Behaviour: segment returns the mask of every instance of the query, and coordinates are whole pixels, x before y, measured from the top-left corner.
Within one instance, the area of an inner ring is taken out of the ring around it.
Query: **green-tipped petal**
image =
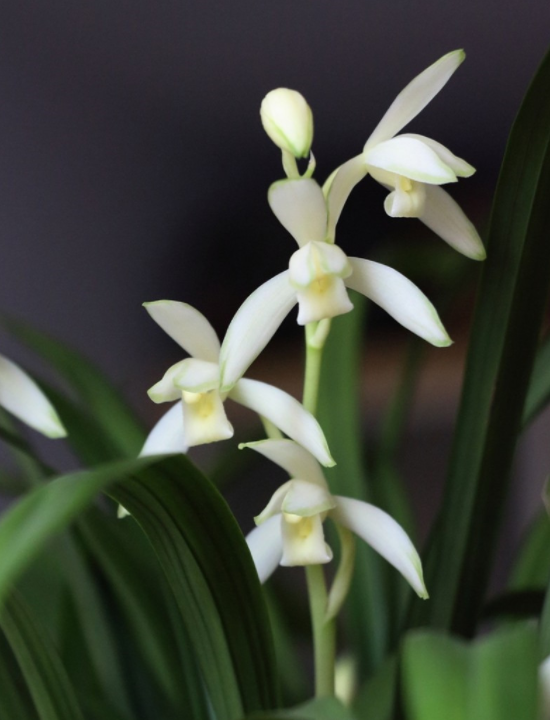
[[[364,159],[367,166],[381,169],[417,181],[430,184],[443,184],[457,181],[456,175],[427,144],[417,139],[403,136],[399,136],[378,144],[365,152]]]
[[[0,355],[0,405],[26,424],[50,438],[58,438],[65,437],[67,433],[60,420],[54,408],[34,380],[17,365],[6,357]]]
[[[371,261],[359,258],[349,258],[353,271],[352,275],[345,280],[346,286],[363,294],[381,307],[393,317],[397,322],[437,347],[445,347],[452,343],[433,305],[417,286],[400,273],[390,267]]]
[[[365,149],[369,148],[394,136],[425,108],[424,107],[439,93],[465,58],[464,50],[456,50],[442,57],[412,80],[398,95],[373,132],[365,145]]]
[[[284,469],[293,478],[299,478],[326,488],[326,481],[318,461],[303,447],[290,439],[268,439],[255,442],[241,444],[239,448],[250,448],[261,454]]]
[[[273,213],[301,247],[311,241],[325,241],[327,226],[327,210],[322,190],[315,180],[307,179],[285,180],[279,181],[271,185],[268,194],[268,200]]]
[[[217,362],[220,349],[220,343],[215,331],[204,315],[191,306],[181,302],[166,300],[144,303],[144,307],[150,315],[165,332],[193,357],[212,362]]]
[[[474,167],[461,158],[453,154],[450,150],[440,143],[436,141],[421,135],[408,133],[399,136],[418,140],[427,145],[436,153],[444,164],[451,168],[457,177],[462,177],[466,178],[471,176],[477,171]]]
[[[244,373],[268,343],[286,316],[297,302],[296,291],[289,282],[289,274],[288,269],[263,284],[245,300],[230,323],[220,351],[220,386],[223,393],[229,391]]]
[[[486,256],[485,248],[476,229],[459,206],[446,191],[439,187],[433,186],[426,186],[426,198],[423,213],[419,216],[420,220],[458,252],[474,260],[484,260]]]
[[[179,402],[174,405],[163,415],[150,432],[139,455],[141,456],[160,455],[164,454],[177,453],[185,454],[188,450],[188,446],[185,441],[183,410],[181,402]]]
[[[358,500],[337,496],[337,508],[331,512],[331,517],[338,523],[346,527],[361,538],[398,570],[421,598],[426,599],[428,595],[424,582],[420,558],[410,539],[401,526],[388,514],[374,506]]]
[[[336,226],[342,211],[345,203],[356,184],[362,180],[369,172],[362,154],[351,159],[345,163],[332,174],[325,184],[324,191],[327,197],[328,219],[327,239],[334,243]]]
[[[262,382],[248,379],[241,379],[229,393],[231,399],[251,409],[260,415],[266,418],[287,435],[305,448],[324,466],[333,466],[335,463],[330,453],[323,431],[314,416],[305,409],[300,402],[287,393],[275,387]]]

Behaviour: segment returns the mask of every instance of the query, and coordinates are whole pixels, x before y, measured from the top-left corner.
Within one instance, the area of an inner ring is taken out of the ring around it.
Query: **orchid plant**
[[[357,155],[339,165],[323,183],[315,179],[314,118],[306,99],[296,90],[276,88],[261,103],[262,127],[280,151],[284,176],[273,182],[267,194],[269,208],[298,247],[289,246],[288,266],[263,283],[237,309],[222,341],[201,312],[178,299],[144,303],[148,314],[186,353],[147,392],[154,403],[173,403],[147,434],[111,385],[90,363],[56,342],[20,325],[10,329],[51,363],[64,379],[63,391],[36,383],[19,366],[0,355],[0,406],[24,423],[50,437],[63,437],[86,468],[61,475],[44,461],[6,416],[0,434],[20,466],[19,498],[0,520],[0,716],[10,720],[538,720],[549,717],[550,596],[550,522],[543,512],[528,534],[502,598],[485,602],[516,440],[521,431],[550,402],[550,339],[538,344],[549,284],[550,251],[544,230],[550,227],[550,56],[539,69],[510,136],[492,215],[488,258],[481,285],[442,510],[422,553],[410,517],[392,451],[400,435],[416,378],[421,345],[427,343],[443,353],[452,341],[432,302],[411,279],[389,265],[362,257],[349,257],[336,242],[337,225],[353,189],[371,178],[388,190],[383,209],[391,218],[416,218],[463,257],[460,269],[488,257],[479,233],[443,186],[475,172],[471,165],[431,138],[401,132],[441,92],[466,57],[462,51],[449,52],[404,87]],[[359,420],[361,310],[366,300],[379,306],[409,332],[413,350],[388,418],[389,438],[379,452],[367,448],[368,475]],[[297,323],[304,328],[305,374],[301,401],[274,385],[244,376],[297,304]],[[274,492],[259,480],[254,493],[262,496],[255,517],[243,520],[243,533],[219,490],[256,456],[264,475],[272,465],[287,477]],[[304,622],[294,599],[285,602],[271,578],[278,566],[304,569],[310,610],[314,699],[297,650],[296,628]],[[262,431],[238,446],[227,399],[256,412]],[[190,459],[194,447],[216,443],[221,468],[209,481]],[[494,625],[481,639],[471,640],[488,618]]]

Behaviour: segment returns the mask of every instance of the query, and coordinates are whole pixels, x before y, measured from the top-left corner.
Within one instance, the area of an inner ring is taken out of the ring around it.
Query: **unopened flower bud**
[[[296,91],[285,88],[278,88],[268,93],[262,102],[260,112],[263,127],[270,138],[281,150],[289,152],[296,158],[308,157],[313,137],[313,119],[311,109],[301,94]]]

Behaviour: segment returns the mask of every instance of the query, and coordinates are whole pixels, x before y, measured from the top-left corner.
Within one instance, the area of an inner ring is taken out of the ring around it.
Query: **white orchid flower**
[[[66,431],[54,408],[35,382],[16,364],[4,356],[0,355],[0,406],[29,426],[50,438],[60,438],[66,436]]]
[[[475,260],[484,260],[486,255],[482,242],[475,228],[457,204],[440,186],[457,181],[458,177],[469,177],[475,172],[474,168],[438,142],[417,134],[398,134],[433,98],[444,86],[465,58],[463,50],[457,50],[444,56],[420,74],[399,94],[367,141],[361,154],[342,165],[329,179],[325,187],[328,194],[329,214],[329,237],[334,237],[334,229],[345,202],[354,186],[368,174],[391,191],[384,202],[385,211],[392,217],[416,217],[460,253]]]
[[[369,260],[347,256],[328,234],[328,210],[323,192],[315,180],[302,178],[285,180],[274,183],[269,190],[268,199],[273,212],[298,243],[299,248],[291,257],[288,269],[262,285],[245,300],[230,324],[220,354],[222,391],[229,391],[267,344],[295,303],[299,305],[298,323],[303,325],[349,312],[353,307],[346,288],[356,290],[380,306],[402,325],[434,345],[440,347],[450,345],[451,341],[432,303],[410,280],[392,268]]]
[[[541,720],[550,720],[550,655],[539,665],[539,678],[540,700],[540,714]]]
[[[184,303],[164,300],[145,304],[148,313],[191,357],[184,359],[168,369],[163,378],[147,392],[154,402],[179,401],[160,420],[150,433],[140,455],[159,454],[173,452],[186,452],[189,447],[233,437],[233,429],[225,413],[224,404],[227,397],[253,410],[305,447],[325,466],[334,466],[322,429],[316,419],[294,398],[284,391],[265,383],[249,379],[240,379],[229,392],[221,392],[219,382],[219,363],[220,344],[215,331],[206,318],[194,308]]]
[[[246,538],[261,582],[265,582],[278,566],[300,566],[328,563],[332,558],[332,551],[324,540],[323,523],[328,516],[339,526],[351,531],[366,542],[400,572],[420,597],[428,598],[423,578],[421,561],[409,537],[398,523],[382,510],[368,503],[344,497],[331,495],[321,468],[317,462],[304,448],[289,440],[264,440],[242,446],[252,448],[280,466],[289,473],[291,479],[277,490],[264,510],[255,520],[257,526]],[[349,587],[353,563],[349,563],[345,578],[339,578],[338,583]],[[341,603],[346,594],[341,586],[335,589]]]

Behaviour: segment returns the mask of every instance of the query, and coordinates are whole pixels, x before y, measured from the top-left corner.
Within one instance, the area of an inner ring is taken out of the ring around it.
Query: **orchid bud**
[[[270,139],[282,150],[288,152],[296,158],[303,158],[308,156],[313,138],[313,119],[311,109],[301,94],[296,91],[285,88],[278,88],[268,93],[262,101],[260,113],[263,126]]]

